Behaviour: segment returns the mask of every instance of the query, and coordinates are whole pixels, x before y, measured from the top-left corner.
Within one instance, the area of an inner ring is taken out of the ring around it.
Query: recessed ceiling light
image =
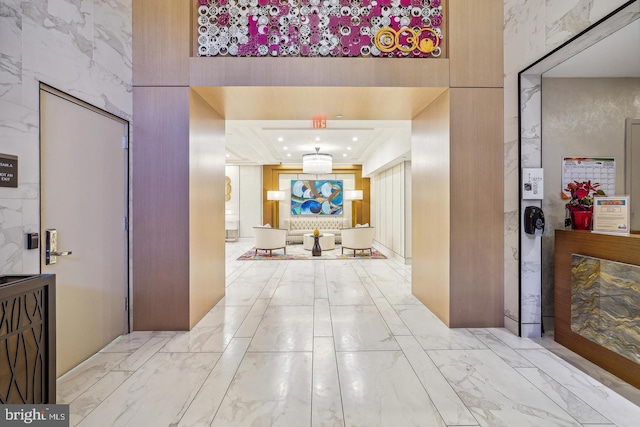
[[[315,141],[320,141],[320,137],[315,137]]]
[[[287,157],[291,157],[291,153],[287,153]]]
[[[347,147],[347,150],[351,150],[352,149],[349,145],[349,147]]]
[[[358,138],[357,137],[353,137],[352,140],[352,141],[356,142],[354,141],[358,141]]]
[[[347,154],[345,153],[343,153],[343,157],[347,157]]]
[[[226,156],[228,159],[230,156],[230,154],[227,153]]]
[[[283,150],[287,151],[285,150],[289,149],[285,146],[283,148]]]
[[[283,140],[283,137],[278,137],[278,141],[281,142],[283,142],[284,138]]]

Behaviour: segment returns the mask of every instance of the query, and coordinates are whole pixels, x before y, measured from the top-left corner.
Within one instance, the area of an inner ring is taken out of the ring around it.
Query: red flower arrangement
[[[571,200],[566,205],[570,212],[581,211],[593,211],[593,196],[605,196],[605,192],[597,187],[601,186],[597,183],[592,184],[590,180],[581,182],[575,181],[569,184],[565,190],[571,193]]]

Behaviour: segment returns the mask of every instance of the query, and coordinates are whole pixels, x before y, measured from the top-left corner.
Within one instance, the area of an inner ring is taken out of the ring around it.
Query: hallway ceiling
[[[227,162],[235,164],[301,164],[302,155],[315,152],[314,147],[320,147],[320,152],[334,155],[334,164],[360,164],[385,143],[395,143],[411,138],[411,120],[371,120],[367,121],[349,120],[328,120],[326,129],[313,129],[311,120],[226,120]]]
[[[226,130],[227,164],[300,164],[302,154],[315,152],[314,147],[320,147],[320,152],[334,155],[334,163],[361,164],[374,152],[385,144],[406,144],[410,137],[411,119],[444,92],[446,88],[293,87],[292,87],[195,87],[195,91],[226,119]],[[326,116],[327,122],[325,129],[313,129],[313,117],[317,115]],[[410,153],[396,159],[389,159],[391,163],[409,159]]]

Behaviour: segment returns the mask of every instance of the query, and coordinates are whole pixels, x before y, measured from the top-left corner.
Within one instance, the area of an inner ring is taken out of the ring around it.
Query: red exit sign
[[[326,115],[316,115],[318,116],[313,116],[313,128],[316,129],[322,129],[326,128],[326,121],[327,123]]]

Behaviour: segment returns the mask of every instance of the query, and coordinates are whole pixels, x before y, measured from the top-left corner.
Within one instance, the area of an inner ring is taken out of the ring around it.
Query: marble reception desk
[[[555,230],[555,281],[554,286],[555,308],[555,340],[640,389],[640,235],[623,236],[607,235],[575,230]]]

